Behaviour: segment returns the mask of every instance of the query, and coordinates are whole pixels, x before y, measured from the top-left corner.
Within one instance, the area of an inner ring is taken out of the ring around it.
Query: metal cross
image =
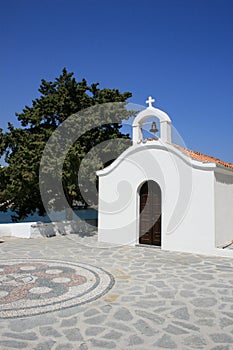
[[[155,103],[155,99],[153,99],[150,95],[148,99],[146,102],[149,106],[147,107],[153,107],[152,104],[154,101]]]

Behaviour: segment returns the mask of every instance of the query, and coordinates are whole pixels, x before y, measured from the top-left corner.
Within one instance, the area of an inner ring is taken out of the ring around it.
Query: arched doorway
[[[140,214],[139,235],[139,243],[142,244],[161,246],[161,190],[159,186],[155,181],[149,180],[143,184],[141,188],[139,193],[140,197]]]

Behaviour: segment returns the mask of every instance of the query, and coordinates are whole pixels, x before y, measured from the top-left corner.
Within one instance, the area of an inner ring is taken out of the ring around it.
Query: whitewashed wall
[[[225,174],[219,172],[215,174],[215,208],[216,240],[216,246],[222,246],[227,243],[233,240],[233,176],[226,172]]]
[[[26,238],[30,238],[31,236],[31,226],[34,224],[36,224],[36,222],[30,222],[28,223],[14,223],[4,224],[0,224],[0,237],[4,237],[8,236],[11,237]]]
[[[158,141],[152,141],[145,144],[135,145],[124,152],[110,167],[98,172],[99,178],[99,220],[98,235],[99,241],[109,242],[117,244],[137,244],[139,240],[139,196],[138,189],[143,182],[148,179],[156,181],[160,186],[162,193],[162,249],[200,253],[209,253],[213,251],[215,246],[214,175],[214,164],[200,165],[200,162],[190,161],[173,147],[167,145],[168,150],[165,149],[163,144]]]
[[[95,226],[91,226],[94,220],[89,220],[86,223],[83,219],[78,221],[64,221],[48,223],[40,223],[36,222],[20,223],[0,224],[0,237],[7,237],[30,238],[47,237],[51,237],[57,235],[64,235],[73,233],[74,234],[87,234],[95,231]]]
[[[166,243],[164,248],[170,250],[210,254],[215,250],[215,229],[214,206],[214,192],[213,188],[214,176],[213,171],[208,171],[197,169],[193,169],[193,183],[192,181],[193,188],[190,203],[183,220],[175,230],[172,235],[165,234]]]

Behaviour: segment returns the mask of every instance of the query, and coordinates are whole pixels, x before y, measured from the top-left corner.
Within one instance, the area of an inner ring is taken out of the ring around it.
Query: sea
[[[48,223],[52,221],[63,221],[67,220],[66,218],[66,214],[65,210],[57,212],[53,211],[50,216],[48,215],[40,216],[36,211],[33,215],[29,215],[26,219],[21,220],[17,222],[37,222]],[[76,220],[82,219],[87,220],[97,220],[98,216],[98,211],[94,209],[88,208],[90,209],[80,209],[74,210],[74,214],[73,219]],[[0,212],[0,224],[12,223],[12,216],[16,214],[8,208],[8,212]]]

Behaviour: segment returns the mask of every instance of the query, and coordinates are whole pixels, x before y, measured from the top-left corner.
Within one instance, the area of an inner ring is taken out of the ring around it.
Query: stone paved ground
[[[148,247],[116,247],[98,244],[95,237],[80,237],[76,234],[45,239],[41,238],[28,240],[8,238],[0,245],[1,259],[28,258],[54,259],[78,263],[86,263],[100,267],[111,273],[115,279],[115,284],[109,292],[100,298],[87,304],[40,315],[21,318],[0,319],[0,349],[66,350],[107,349],[174,349],[183,350],[194,349],[217,350],[233,350],[233,258],[206,257],[190,254],[168,252]]]

